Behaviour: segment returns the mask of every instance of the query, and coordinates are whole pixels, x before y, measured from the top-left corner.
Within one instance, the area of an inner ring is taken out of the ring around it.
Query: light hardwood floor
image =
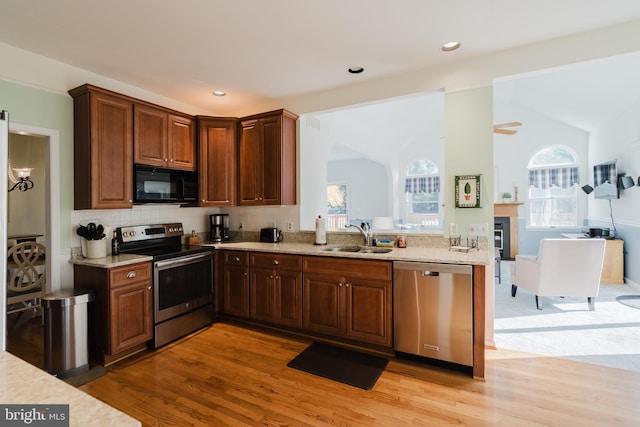
[[[640,373],[557,359],[499,350],[487,350],[486,381],[475,380],[464,374],[393,358],[372,390],[367,391],[321,378],[286,367],[287,363],[311,342],[303,339],[221,323],[216,324],[177,342],[112,366],[106,375],[80,388],[89,394],[142,421],[144,426],[305,425],[380,426],[429,425],[438,426],[452,424],[475,426],[626,426],[639,425]]]

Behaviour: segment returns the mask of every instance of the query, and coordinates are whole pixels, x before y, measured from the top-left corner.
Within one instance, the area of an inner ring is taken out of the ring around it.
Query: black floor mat
[[[312,344],[286,365],[290,367],[313,374],[350,385],[367,390],[371,390],[388,363],[388,359],[316,342]]]

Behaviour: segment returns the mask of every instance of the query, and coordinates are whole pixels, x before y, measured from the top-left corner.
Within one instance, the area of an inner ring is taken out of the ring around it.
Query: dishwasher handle
[[[422,272],[422,276],[438,276],[447,273],[453,274],[472,275],[473,270],[473,266],[469,265],[455,264],[431,263],[402,261],[393,261],[393,267],[394,271],[406,270]]]

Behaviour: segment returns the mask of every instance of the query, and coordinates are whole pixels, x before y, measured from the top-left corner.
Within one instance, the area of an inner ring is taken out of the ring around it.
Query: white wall
[[[389,192],[390,174],[388,169],[385,165],[366,159],[355,159],[351,160],[336,161],[327,163],[327,183],[337,183],[344,182],[348,184],[349,192],[349,217],[352,222],[358,219],[369,221],[375,216],[390,216]],[[318,214],[326,214],[326,209]]]

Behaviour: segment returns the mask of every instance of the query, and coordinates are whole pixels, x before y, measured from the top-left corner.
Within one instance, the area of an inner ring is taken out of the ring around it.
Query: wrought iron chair
[[[26,241],[15,245],[9,248],[8,252],[7,273],[7,314],[22,312],[26,310],[34,310],[34,315],[41,305],[41,299],[45,291],[46,276],[45,261],[45,248],[42,244],[31,241]]]

